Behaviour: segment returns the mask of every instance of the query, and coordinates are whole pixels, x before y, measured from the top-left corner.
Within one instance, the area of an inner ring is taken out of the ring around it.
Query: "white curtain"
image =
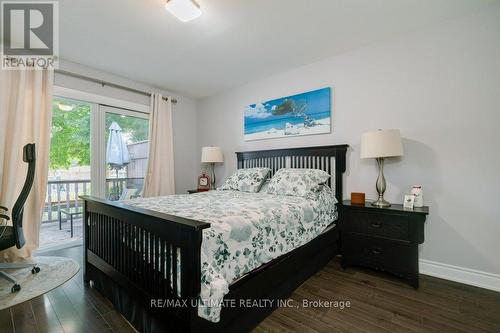
[[[28,258],[39,245],[39,230],[45,198],[47,184],[51,122],[51,110],[54,72],[47,70],[0,70],[0,204],[9,208],[10,212],[20,192],[25,180],[27,171],[27,165],[22,158],[23,147],[28,143],[36,143],[36,167],[34,183],[27,201],[24,207],[23,227],[26,244],[20,251],[15,246],[0,253],[0,260],[13,261],[20,258]]]
[[[149,143],[149,156],[147,170],[144,183],[144,189],[143,196],[148,197],[170,195],[175,193],[174,166],[172,115],[172,105],[169,97],[168,101],[163,100],[162,95],[158,93],[154,93],[151,97],[150,112],[149,134],[150,138]]]

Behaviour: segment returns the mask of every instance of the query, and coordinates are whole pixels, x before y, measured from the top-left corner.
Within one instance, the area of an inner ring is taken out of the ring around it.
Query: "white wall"
[[[180,193],[184,193],[195,186],[199,163],[197,154],[198,148],[196,139],[197,103],[195,100],[160,89],[156,89],[148,85],[100,71],[84,66],[66,61],[61,61],[60,68],[66,71],[121,85],[143,91],[151,91],[154,89],[159,91],[166,96],[171,96],[177,100],[177,104],[173,104],[173,130],[176,186],[176,192]],[[55,85],[61,87],[68,88],[85,92],[135,103],[149,106],[150,101],[148,96],[131,92],[124,90],[107,86],[103,86],[99,84],[81,79],[57,73],[55,74]]]
[[[350,191],[363,191],[371,198],[375,198],[376,161],[359,159],[360,136],[365,131],[380,128],[399,128],[404,138],[405,157],[387,162],[385,170],[388,186],[385,198],[398,203],[413,184],[423,184],[425,201],[431,212],[426,224],[425,242],[420,251],[421,259],[500,275],[500,132],[500,6],[495,6],[484,12],[473,15],[367,47],[258,81],[203,100],[199,103],[198,118],[198,145],[220,145],[225,151],[225,164],[217,169],[219,177],[226,176],[236,168],[235,151],[348,143],[351,147],[344,196],[348,199]],[[243,109],[247,104],[329,86],[333,88],[333,130],[332,134],[247,142],[243,142]]]

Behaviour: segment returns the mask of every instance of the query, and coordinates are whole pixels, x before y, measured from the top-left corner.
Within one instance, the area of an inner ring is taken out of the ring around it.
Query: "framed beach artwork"
[[[324,88],[316,90],[281,98],[271,100],[247,106],[244,112],[244,140],[249,141],[265,139],[318,134],[331,133],[331,88]]]

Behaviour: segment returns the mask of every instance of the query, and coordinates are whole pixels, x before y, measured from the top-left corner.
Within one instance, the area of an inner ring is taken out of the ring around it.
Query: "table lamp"
[[[361,140],[360,158],[375,158],[379,168],[379,172],[376,184],[376,189],[379,195],[378,200],[372,203],[373,206],[382,207],[389,207],[390,203],[384,199],[384,193],[386,189],[386,183],[383,171],[384,161],[385,158],[403,156],[403,150],[400,132],[398,129],[390,129],[386,130],[380,130],[363,133]]]
[[[202,148],[201,161],[203,163],[210,163],[211,167],[211,189],[213,190],[215,187],[215,181],[216,179],[214,165],[215,167],[215,163],[223,163],[223,155],[222,151],[220,147],[207,146]]]

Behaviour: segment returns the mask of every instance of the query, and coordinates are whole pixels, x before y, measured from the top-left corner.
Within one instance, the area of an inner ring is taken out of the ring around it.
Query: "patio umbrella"
[[[107,144],[106,157],[106,161],[110,168],[116,170],[116,178],[118,178],[118,171],[125,166],[130,163],[130,158],[127,146],[122,136],[122,130],[120,126],[114,121],[109,128],[109,135]]]

